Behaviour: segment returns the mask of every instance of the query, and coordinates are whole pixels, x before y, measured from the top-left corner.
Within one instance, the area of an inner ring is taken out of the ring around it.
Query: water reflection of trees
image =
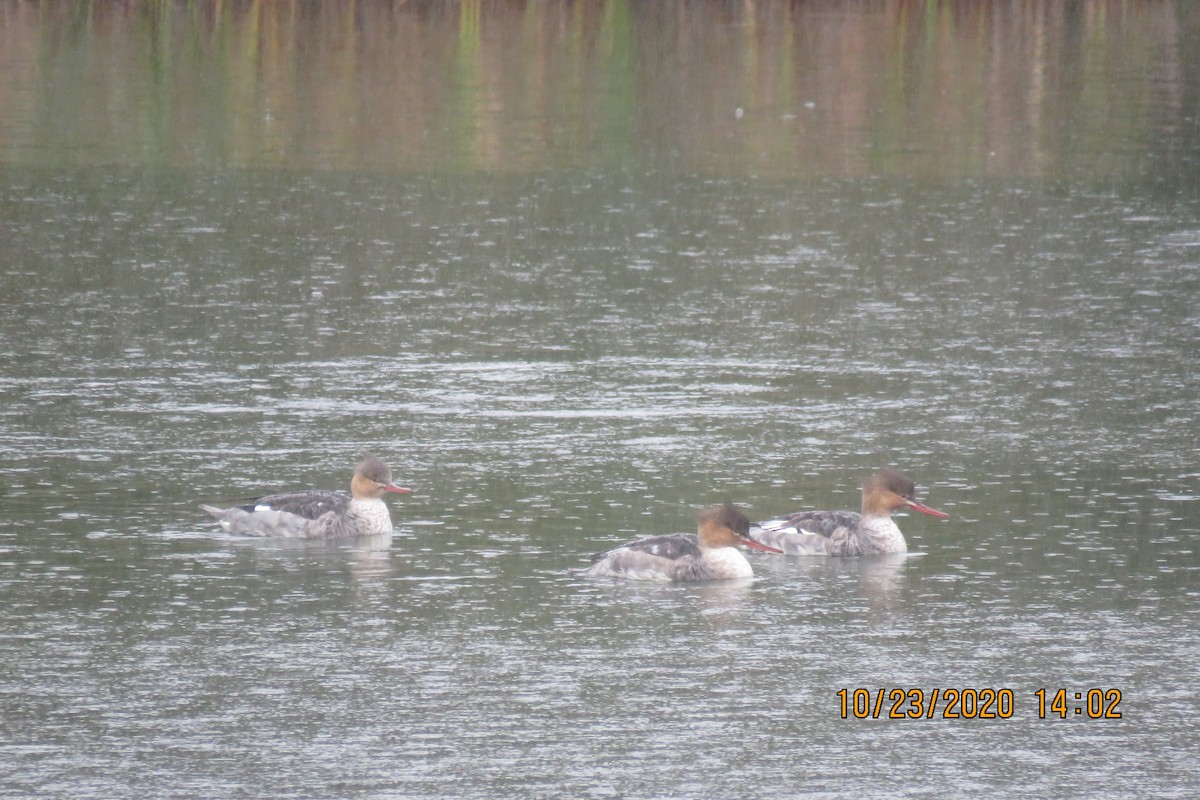
[[[11,160],[78,160],[503,170],[617,164],[715,173],[853,176],[867,174],[1042,175],[1082,166],[1119,173],[1136,168],[1130,141],[1160,148],[1179,147],[1179,121],[1187,118],[1189,64],[1180,54],[1194,21],[1174,4],[1083,0],[1077,3],[869,2],[643,3],[618,0],[566,3],[482,2],[347,2],[329,3],[229,3],[6,4],[0,11],[0,99],[10,123],[0,130],[0,146]],[[40,126],[47,119],[60,120],[48,135]]]

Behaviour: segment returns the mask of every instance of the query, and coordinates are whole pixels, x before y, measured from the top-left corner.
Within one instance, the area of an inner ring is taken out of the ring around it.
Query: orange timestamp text
[[[939,688],[929,689],[880,688],[873,690],[865,688],[843,688],[836,692],[839,704],[839,714],[842,719],[1010,719],[1016,711],[1016,692],[1007,688]],[[1119,705],[1122,699],[1122,690],[1095,688],[1078,692],[1061,689],[1040,689],[1032,693],[1037,700],[1038,718],[1066,718],[1071,715],[1093,719],[1121,719]]]

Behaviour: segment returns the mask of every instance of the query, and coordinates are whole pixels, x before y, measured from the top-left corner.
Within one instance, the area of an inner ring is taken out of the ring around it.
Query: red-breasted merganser
[[[224,530],[238,535],[306,539],[354,537],[392,533],[393,528],[388,507],[382,498],[388,492],[411,494],[411,490],[393,483],[390,469],[377,457],[369,454],[356,468],[351,483],[351,492],[313,490],[263,496],[243,505],[222,509],[207,505],[200,507],[218,521]]]
[[[698,534],[681,533],[650,537],[633,541],[594,556],[595,563],[589,567],[572,571],[575,575],[608,577],[669,582],[698,582],[752,577],[753,571],[750,564],[735,546],[739,545],[780,554],[780,549],[753,541],[748,536],[750,524],[746,516],[729,502],[698,514]]]
[[[900,553],[908,552],[905,538],[891,516],[893,512],[907,508],[942,519],[950,518],[947,514],[919,503],[915,498],[915,483],[905,475],[892,469],[881,469],[862,485],[862,514],[850,511],[806,511],[763,522],[751,528],[749,535],[756,541],[776,547],[791,555],[814,555],[847,556]]]

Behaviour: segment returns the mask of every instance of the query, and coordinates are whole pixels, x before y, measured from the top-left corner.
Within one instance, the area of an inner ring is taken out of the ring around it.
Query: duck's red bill
[[[914,500],[907,500],[908,507],[916,511],[941,519],[947,519],[951,516],[944,512],[926,506]]]
[[[389,484],[384,487],[385,491],[397,493],[410,494],[412,493],[412,489],[398,486],[394,484]]]
[[[747,537],[741,537],[741,543],[750,548],[777,554],[782,554],[783,550],[767,545],[763,544]]]

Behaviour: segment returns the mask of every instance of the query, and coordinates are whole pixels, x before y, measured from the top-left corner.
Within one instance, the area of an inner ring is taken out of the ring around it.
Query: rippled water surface
[[[139,15],[73,20],[6,7],[0,33],[50,81],[93,79],[107,89],[51,135],[34,86],[0,81],[25,112],[0,130],[0,227],[3,231],[0,397],[0,797],[583,797],[980,796],[1193,797],[1196,787],[1200,494],[1196,355],[1200,350],[1200,230],[1193,62],[1157,42],[1195,43],[1196,22],[1169,3],[1116,15],[1113,3],[1085,3],[1088,56],[1049,63],[1050,92],[1105,85],[1100,107],[1121,109],[1101,136],[1088,91],[1045,122],[1039,159],[1019,157],[1030,117],[996,112],[987,143],[959,125],[963,95],[1019,105],[1029,86],[947,83],[941,164],[913,133],[941,97],[920,79],[929,62],[910,65],[898,117],[880,64],[827,74],[812,54],[855,60],[847,42],[894,42],[908,55],[963,57],[979,24],[1017,38],[1040,31],[1082,48],[1050,4],[976,20],[909,20],[906,3],[831,15],[823,6],[787,18],[794,40],[722,6],[674,22],[621,3],[579,4],[579,14],[467,3],[396,12],[354,3],[351,18],[264,17],[262,82],[278,141],[239,128],[244,94],[194,77],[161,116],[134,117],[122,104],[156,86],[136,57]],[[744,583],[672,587],[582,580],[567,573],[597,551],[637,534],[689,529],[696,509],[730,498],[756,519],[806,507],[855,507],[858,480],[884,464],[906,471],[949,520],[901,515],[909,556],[837,560],[750,555],[757,577]],[[380,454],[415,494],[392,501],[394,536],[335,543],[256,541],[225,536],[198,509],[277,489],[344,486],[362,451]],[[274,41],[289,41],[326,70],[299,67],[295,80],[357,85],[378,100],[377,70],[356,84],[336,69],[339,24],[359,30],[361,54],[422,32],[420,102],[351,119],[319,102],[299,123],[277,104]],[[907,719],[841,717],[839,689],[1011,689],[1007,719]],[[686,103],[726,100],[729,63],[789,66],[813,91],[751,90],[741,115],[708,119]],[[537,29],[582,47],[569,81],[534,92],[538,50],[498,57],[497,41],[531,42]],[[178,60],[197,59],[212,36],[246,36],[242,18],[221,29],[171,16]],[[831,80],[870,108],[827,129],[785,113],[820,112]],[[385,135],[441,130],[459,119],[461,137],[419,138],[420,152],[378,153]],[[1088,719],[1090,689],[1120,690],[1119,719]],[[450,61],[497,80],[481,101],[473,80],[434,69]],[[197,133],[178,122],[216,95],[227,100]],[[1041,719],[1036,692],[1063,688],[1070,707]],[[464,141],[516,163],[457,159]],[[847,132],[870,142],[839,163]],[[699,68],[712,70],[713,95],[696,83]],[[1101,43],[1130,53],[1120,70]],[[665,52],[648,41],[676,27]],[[461,108],[452,84],[481,104]],[[965,152],[997,154],[985,169]]]

